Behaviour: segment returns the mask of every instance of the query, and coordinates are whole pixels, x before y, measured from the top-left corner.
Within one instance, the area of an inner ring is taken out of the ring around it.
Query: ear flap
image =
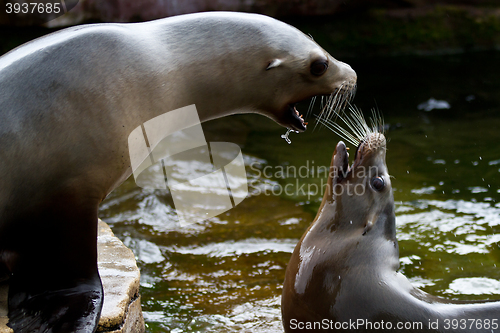
[[[266,69],[267,70],[277,67],[282,63],[282,60],[278,59],[273,59],[268,65]]]

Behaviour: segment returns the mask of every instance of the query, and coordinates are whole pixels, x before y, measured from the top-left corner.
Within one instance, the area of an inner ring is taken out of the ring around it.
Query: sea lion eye
[[[371,184],[372,188],[376,190],[377,191],[381,191],[384,189],[385,185],[384,179],[381,177],[374,177],[373,179],[372,177]]]
[[[328,68],[328,62],[323,60],[316,60],[311,64],[310,69],[311,74],[315,75],[316,76],[320,76],[324,74]]]

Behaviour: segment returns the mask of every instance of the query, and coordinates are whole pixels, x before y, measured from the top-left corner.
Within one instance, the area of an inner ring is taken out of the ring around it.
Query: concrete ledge
[[[140,273],[135,260],[134,254],[117,238],[116,238],[107,224],[99,219],[98,232],[98,266],[104,289],[104,303],[97,332],[116,333],[140,333],[144,332],[145,328],[140,302],[139,289],[139,283]],[[0,333],[12,333],[13,331],[5,325],[8,323],[7,313],[7,305],[8,285],[8,281],[0,284]]]

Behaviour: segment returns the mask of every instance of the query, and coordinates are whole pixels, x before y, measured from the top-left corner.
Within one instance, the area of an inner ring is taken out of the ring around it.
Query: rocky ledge
[[[112,232],[108,225],[102,221],[99,221],[98,240],[98,266],[104,289],[104,303],[97,332],[116,333],[142,333],[145,329],[140,302],[139,289],[139,285],[140,273],[136,263],[134,255]],[[8,321],[7,314],[7,302],[8,284],[4,283],[0,286],[0,333],[13,332],[6,325]]]

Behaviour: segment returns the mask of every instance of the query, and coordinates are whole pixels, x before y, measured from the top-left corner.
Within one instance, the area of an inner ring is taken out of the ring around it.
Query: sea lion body
[[[382,133],[373,132],[364,137],[358,148],[353,166],[349,169],[347,149],[343,142],[338,143],[333,156],[327,188],[320,208],[316,217],[297,245],[287,267],[282,296],[282,310],[285,332],[334,332],[338,331],[369,332],[391,331],[406,332],[492,332],[500,315],[500,302],[464,302],[448,300],[430,295],[412,286],[405,276],[398,272],[399,264],[399,251],[396,235],[394,204],[391,182],[385,160],[386,150],[386,140]],[[473,324],[470,319],[477,320]]]
[[[356,75],[348,65],[338,62],[308,37],[293,27],[261,15],[219,12],[193,14],[137,24],[103,24],[79,26],[60,31],[20,46],[0,58],[0,174],[3,178],[0,193],[0,269],[10,274],[9,306],[9,324],[17,332],[38,332],[95,331],[104,297],[97,269],[96,237],[98,204],[132,173],[127,138],[134,129],[151,119],[172,110],[195,104],[201,121],[238,113],[260,113],[287,127],[301,131],[305,130],[305,124],[295,111],[294,104],[306,98],[336,92],[347,93],[355,87]],[[321,65],[327,63],[323,74]]]

